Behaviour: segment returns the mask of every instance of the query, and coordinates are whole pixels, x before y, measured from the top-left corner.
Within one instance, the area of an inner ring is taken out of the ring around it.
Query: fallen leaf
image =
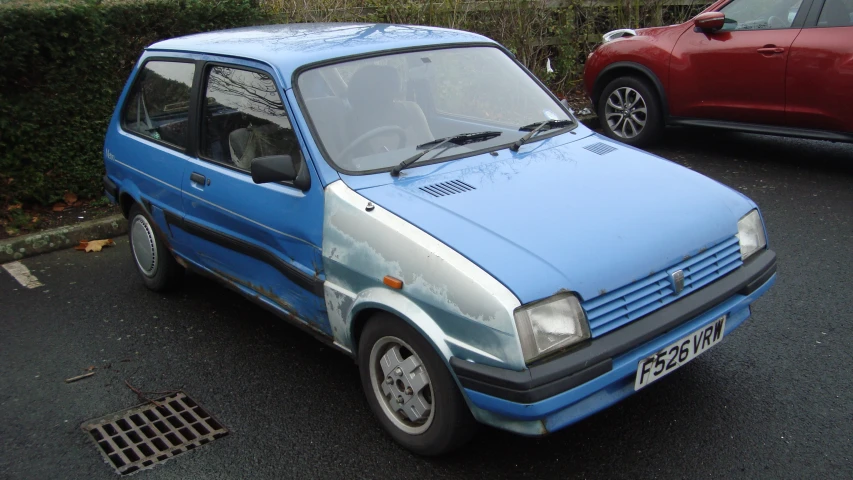
[[[22,204],[18,203],[16,204],[12,204],[7,207],[7,211],[11,211],[20,209],[22,208]]]
[[[35,224],[36,223],[39,221],[39,217],[35,216],[33,216],[31,220],[31,223]]]
[[[71,205],[71,206],[75,207],[79,207],[83,205],[84,202],[82,200],[78,200]]]
[[[63,197],[65,203],[69,205],[73,205],[78,199],[77,195],[71,192],[66,192]]]
[[[96,367],[94,366],[90,366],[85,369],[87,371],[92,371],[96,369]]]
[[[66,205],[58,202],[53,205],[52,210],[55,212],[59,212],[63,211],[66,207]]]
[[[85,247],[85,252],[100,252],[104,246],[111,246],[116,243],[111,239],[103,239],[101,240],[88,241]]]

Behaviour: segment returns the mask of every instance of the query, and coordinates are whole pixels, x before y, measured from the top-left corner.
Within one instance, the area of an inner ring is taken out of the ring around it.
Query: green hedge
[[[16,202],[53,203],[69,190],[84,198],[101,196],[102,147],[105,130],[119,94],[142,48],[158,40],[192,33],[262,23],[287,23],[317,21],[351,21],[426,24],[479,32],[501,42],[557,92],[568,92],[578,85],[587,51],[600,39],[599,33],[613,28],[683,21],[708,1],[701,0],[687,7],[669,6],[669,0],[625,0],[625,4],[606,2],[601,6],[593,0],[493,0],[478,2],[463,0],[174,0],[15,0],[0,7],[0,206]]]
[[[14,201],[48,203],[58,200],[67,190],[86,198],[100,196],[102,191],[100,180],[103,173],[102,152],[104,134],[119,94],[143,47],[161,39],[198,32],[260,23],[262,15],[255,0],[149,0],[144,1],[102,2],[97,1],[7,5],[0,7],[0,156],[0,205]]]

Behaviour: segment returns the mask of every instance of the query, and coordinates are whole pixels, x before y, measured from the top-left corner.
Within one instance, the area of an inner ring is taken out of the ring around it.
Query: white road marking
[[[15,261],[1,265],[11,275],[23,286],[30,289],[44,286],[29,270],[26,266],[19,262]]]

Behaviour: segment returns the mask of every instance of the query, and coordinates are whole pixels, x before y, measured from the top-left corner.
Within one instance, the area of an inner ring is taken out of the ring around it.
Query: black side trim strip
[[[800,138],[841,142],[853,143],[853,133],[808,129],[771,125],[766,125],[717,120],[701,119],[678,117],[670,117],[667,124],[672,125],[714,128],[749,133],[779,136],[788,136]]]
[[[274,267],[290,280],[313,294],[322,298],[324,294],[323,281],[299,270],[281,259],[271,251],[190,221],[185,220],[170,212],[164,211],[167,223],[199,237],[243,254],[253,257]]]
[[[563,355],[533,366],[523,371],[515,371],[458,360],[450,362],[463,387],[481,391],[484,385],[492,385],[491,391],[498,393],[510,390],[523,392],[536,390],[536,395],[525,395],[526,404],[547,398],[551,389],[535,390],[539,387],[564,380],[568,386],[573,382],[564,378],[584,374],[610,360],[633,349],[694,318],[737,293],[746,295],[753,292],[771,277],[776,270],[776,253],[770,250],[765,250],[749,259],[739,268],[717,281],[663,308],[606,335],[591,340],[571,350]],[[602,369],[598,375],[607,371]]]
[[[283,319],[293,326],[311,335],[328,346],[353,358],[353,352],[340,345],[335,342],[334,337],[316,328],[306,321],[294,315],[281,310],[260,299],[258,296],[250,294],[236,287],[235,283],[216,274],[195,266],[194,264],[187,262],[187,269],[218,282],[227,288],[241,295],[253,303],[265,309],[278,317]]]
[[[118,187],[107,175],[103,175],[103,183],[105,191],[117,201],[118,201]]]

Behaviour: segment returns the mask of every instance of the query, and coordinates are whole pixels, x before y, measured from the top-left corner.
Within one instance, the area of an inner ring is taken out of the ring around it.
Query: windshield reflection
[[[570,120],[570,116],[549,94],[508,56],[498,48],[477,46],[399,53],[332,64],[306,71],[297,78],[297,89],[327,159],[340,170],[349,173],[370,173],[389,169],[417,153],[416,147],[441,138],[486,131],[501,132],[499,136],[477,143],[447,146],[421,163],[432,163],[498,147],[515,141],[527,133],[518,130],[522,126],[552,120]]]

